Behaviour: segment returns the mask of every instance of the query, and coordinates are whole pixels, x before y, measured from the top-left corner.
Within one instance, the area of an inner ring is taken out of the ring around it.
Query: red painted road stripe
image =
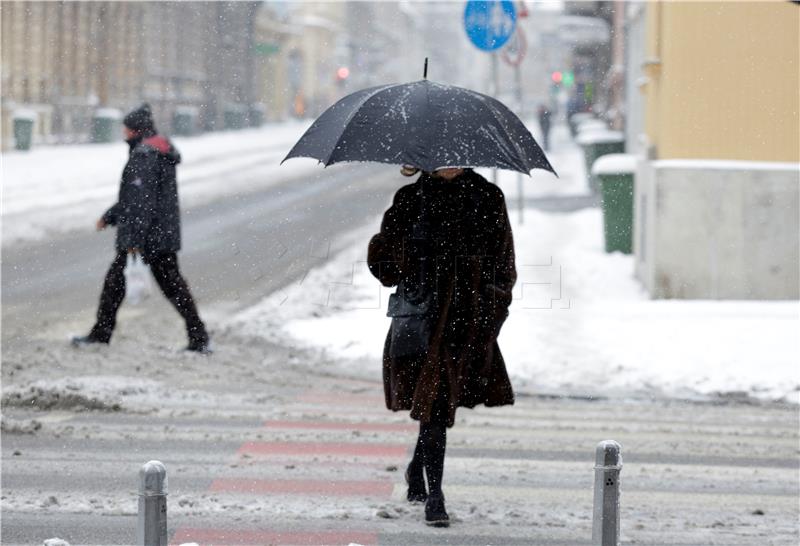
[[[281,455],[297,455],[338,456],[371,457],[402,458],[407,454],[408,445],[378,444],[330,443],[325,442],[245,442],[236,453],[241,456],[245,454],[258,456]]]
[[[388,481],[368,480],[342,480],[338,481],[324,480],[270,480],[239,478],[221,478],[213,480],[209,491],[231,493],[312,495],[316,498],[334,496],[376,496],[389,497],[393,489],[393,483]]]
[[[272,420],[264,422],[264,426],[268,428],[292,429],[333,430],[355,430],[365,432],[415,432],[419,429],[418,425],[407,423],[358,423],[322,421],[300,421],[278,420]]]
[[[248,530],[240,530],[230,531],[211,529],[183,528],[177,531],[172,539],[172,544],[179,544],[187,542],[196,542],[203,545],[260,546],[275,544],[290,546],[307,546],[326,545],[335,546],[355,543],[367,546],[377,545],[379,535],[375,533],[356,531],[285,532]]]

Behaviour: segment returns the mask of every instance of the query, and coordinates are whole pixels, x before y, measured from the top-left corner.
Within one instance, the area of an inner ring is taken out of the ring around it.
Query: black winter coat
[[[118,200],[102,217],[106,224],[117,226],[116,247],[119,252],[135,247],[143,252],[145,257],[151,257],[159,254],[177,252],[181,246],[180,219],[176,175],[176,166],[181,160],[180,155],[167,138],[157,135],[130,142],[131,148],[128,161],[122,174]]]
[[[516,275],[512,233],[502,191],[471,170],[452,181],[439,181],[424,173],[416,183],[402,187],[396,193],[392,207],[385,212],[380,232],[370,240],[367,265],[384,286],[396,286],[401,280],[412,281],[419,278],[420,256],[435,260],[434,279],[437,296],[436,321],[427,355],[420,358],[392,358],[391,353],[391,331],[386,337],[383,360],[384,387],[387,407],[393,410],[411,410],[411,417],[427,423],[440,390],[444,387],[449,407],[448,425],[452,427],[457,407],[491,406],[513,404],[514,394],[496,338],[507,316]],[[426,220],[430,223],[428,241],[421,249],[414,240],[413,226],[420,216],[421,187],[424,183]]]

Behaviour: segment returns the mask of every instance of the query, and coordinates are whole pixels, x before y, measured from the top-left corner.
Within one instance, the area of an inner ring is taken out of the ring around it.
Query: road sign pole
[[[513,34],[516,27],[517,12],[512,0],[496,0],[492,1],[480,0],[467,0],[464,14],[464,27],[469,40],[479,49],[491,54],[491,78],[489,95],[496,98],[499,94],[499,81],[497,51],[506,43]],[[492,180],[496,185],[498,180],[498,168],[492,168]]]
[[[521,83],[521,74],[520,63],[518,63],[514,66],[515,78],[515,83],[517,103],[517,114],[524,122],[523,113],[523,97]],[[518,193],[517,198],[518,204],[519,224],[524,225],[524,190],[522,174],[518,172],[517,175],[517,185]]]
[[[490,95],[497,98],[499,91],[499,70],[498,55],[496,51],[490,53],[491,57],[491,90]],[[492,182],[496,185],[498,181],[498,170],[496,167],[492,169]]]

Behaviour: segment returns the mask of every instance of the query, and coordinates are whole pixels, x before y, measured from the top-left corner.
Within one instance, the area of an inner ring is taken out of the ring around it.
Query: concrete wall
[[[654,298],[723,299],[797,299],[800,295],[800,165],[796,163],[727,162],[678,160],[655,161],[642,160],[636,175],[634,251],[636,257],[636,274]]]

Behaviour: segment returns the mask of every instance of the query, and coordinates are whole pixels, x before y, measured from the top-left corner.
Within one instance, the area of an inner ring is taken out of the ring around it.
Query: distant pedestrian
[[[209,338],[186,282],[179,271],[177,255],[181,245],[180,220],[176,175],[176,166],[180,161],[180,155],[168,139],[157,134],[149,105],[145,104],[124,117],[124,134],[130,149],[129,158],[122,174],[118,201],[95,223],[98,231],[110,226],[117,226],[116,243],[117,255],[107,272],[100,299],[96,322],[88,335],[72,338],[72,345],[109,344],[116,322],[116,316],[126,292],[124,272],[128,254],[138,254],[148,264],[160,288],[185,321],[189,340],[187,350],[202,353],[209,353]]]
[[[386,404],[391,411],[410,410],[412,418],[420,421],[420,430],[413,456],[405,472],[408,501],[425,502],[425,521],[431,526],[449,526],[442,487],[447,428],[453,426],[457,407],[513,405],[514,395],[497,341],[498,332],[507,316],[516,275],[512,234],[502,191],[471,169],[446,168],[430,173],[422,173],[416,182],[398,189],[390,208],[385,212],[380,231],[369,242],[368,264],[372,273],[384,286],[398,286],[389,303],[393,322],[384,346],[383,373]],[[413,176],[419,169],[405,167],[402,172],[407,176]]]
[[[545,151],[549,151],[549,135],[551,127],[551,120],[552,112],[546,105],[540,104],[538,108],[538,118],[543,140],[543,146]]]

